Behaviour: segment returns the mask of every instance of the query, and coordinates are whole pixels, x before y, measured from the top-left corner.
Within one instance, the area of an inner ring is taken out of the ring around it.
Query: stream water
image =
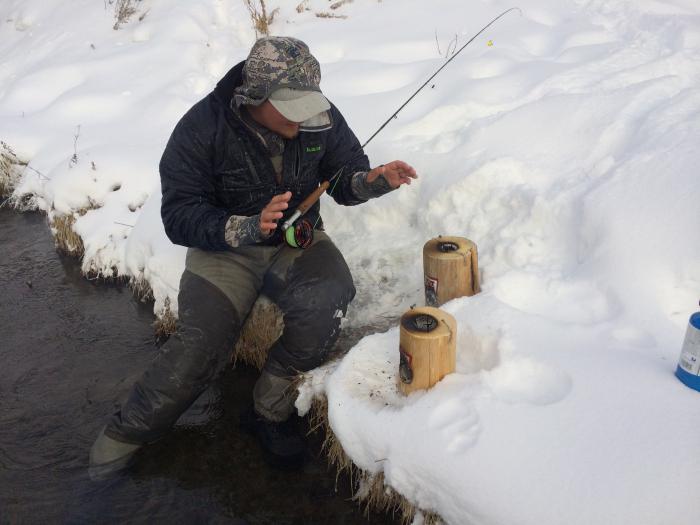
[[[76,260],[56,253],[44,215],[0,209],[0,448],[0,523],[122,523],[377,524],[394,523],[390,516],[366,514],[350,499],[350,488],[342,476],[336,487],[336,477],[320,451],[319,436],[309,438],[307,465],[299,472],[283,472],[268,467],[254,439],[238,430],[238,415],[250,402],[256,371],[241,366],[226,372],[216,384],[208,403],[199,402],[166,438],[145,448],[134,468],[111,480],[92,483],[87,474],[88,451],[106,417],[158,350],[154,340],[152,305],[136,301],[127,286],[86,280]]]

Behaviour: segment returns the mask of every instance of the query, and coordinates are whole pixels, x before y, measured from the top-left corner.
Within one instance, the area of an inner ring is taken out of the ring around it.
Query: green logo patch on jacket
[[[321,145],[317,145],[313,146],[307,146],[305,150],[307,153],[311,153],[320,152],[321,150]]]

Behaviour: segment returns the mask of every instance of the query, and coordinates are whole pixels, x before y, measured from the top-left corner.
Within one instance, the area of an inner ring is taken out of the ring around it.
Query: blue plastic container
[[[696,312],[691,315],[685,337],[679,362],[675,374],[685,385],[700,392],[700,312]]]

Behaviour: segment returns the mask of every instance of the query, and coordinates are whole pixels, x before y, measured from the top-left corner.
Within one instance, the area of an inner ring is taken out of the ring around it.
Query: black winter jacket
[[[160,162],[162,194],[161,214],[166,233],[173,243],[208,250],[225,250],[230,248],[225,239],[225,226],[230,215],[252,216],[260,213],[273,196],[289,190],[292,194],[289,207],[279,224],[292,214],[298,204],[324,180],[330,179],[341,167],[343,172],[331,195],[339,204],[352,205],[366,202],[353,194],[350,182],[353,173],[370,169],[368,160],[355,136],[336,107],[331,104],[332,129],[312,133],[301,131],[294,140],[285,140],[282,183],[278,185],[269,154],[259,139],[250,132],[230,106],[235,87],[242,82],[243,61],[229,71],[212,92],[196,104],[181,118],[171,135]],[[319,217],[320,204],[318,201],[307,214],[313,222]]]

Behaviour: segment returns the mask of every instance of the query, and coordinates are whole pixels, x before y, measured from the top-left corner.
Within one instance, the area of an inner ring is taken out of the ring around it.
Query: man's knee
[[[355,296],[355,289],[350,271],[344,259],[333,243],[325,239],[315,244],[295,260],[286,277],[286,287],[278,303],[284,313],[284,333],[272,348],[266,368],[270,373],[280,376],[313,369],[323,363],[340,333],[340,322],[345,315],[349,304]]]
[[[283,334],[272,348],[266,369],[276,375],[292,374],[313,369],[324,362],[340,333],[340,324],[347,311],[347,306],[354,296],[355,290],[352,282],[332,280],[314,284],[302,289],[296,305],[286,311],[284,320],[285,326]]]
[[[294,315],[294,309],[304,313],[310,317],[307,321],[312,322],[324,323],[331,319],[344,316],[350,303],[355,295],[355,288],[351,279],[341,279],[334,276],[321,281],[314,281],[307,283],[301,283],[295,287],[290,298],[290,307],[285,313]]]
[[[287,289],[280,301],[280,305],[285,313],[292,313],[296,309],[300,309],[321,314],[330,310],[334,313],[339,309],[344,312],[356,293],[351,273],[344,259],[332,242],[328,241],[321,241],[296,260],[290,269],[287,278]]]

